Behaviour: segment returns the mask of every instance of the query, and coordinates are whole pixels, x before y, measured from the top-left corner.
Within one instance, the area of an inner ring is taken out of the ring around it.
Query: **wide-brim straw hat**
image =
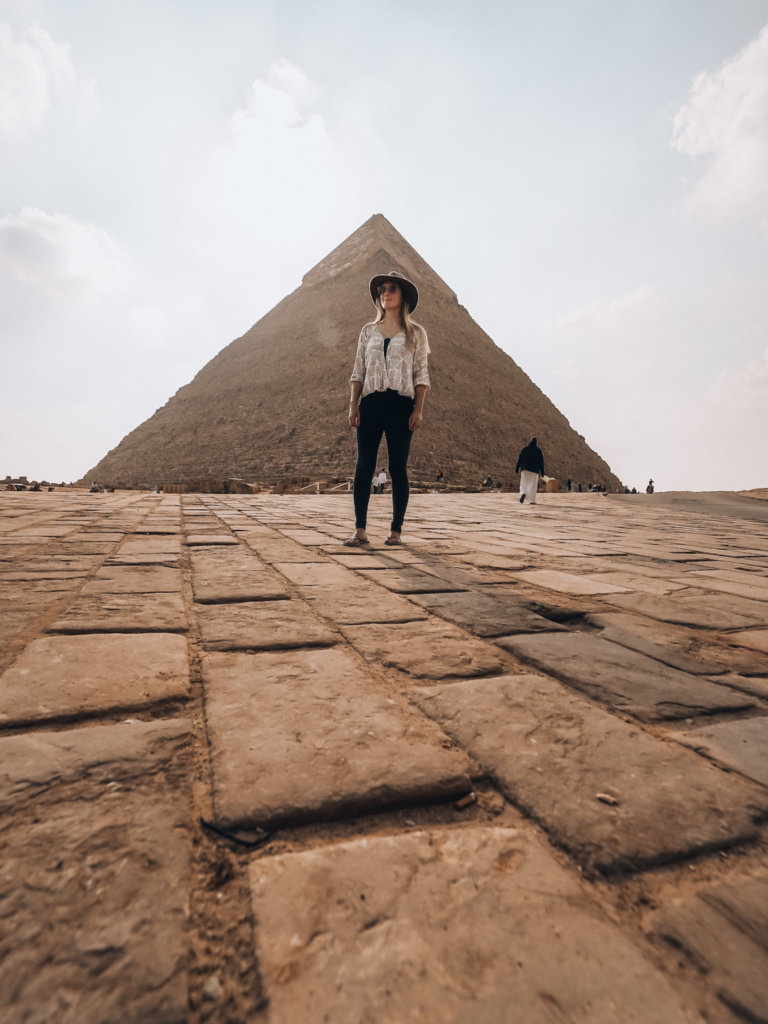
[[[399,285],[404,298],[409,308],[409,312],[413,312],[417,306],[419,297],[418,290],[414,284],[402,275],[397,272],[377,275],[372,278],[369,285],[371,297],[375,305],[378,294],[378,290],[381,285],[388,282],[393,282]]]

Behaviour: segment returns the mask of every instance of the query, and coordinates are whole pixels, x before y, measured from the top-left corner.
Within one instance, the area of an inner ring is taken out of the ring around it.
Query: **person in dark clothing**
[[[521,451],[518,457],[515,471],[520,473],[520,502],[523,503],[528,498],[530,504],[536,504],[536,498],[539,476],[543,476],[544,472],[543,454],[537,443],[537,437],[532,437],[531,441]]]

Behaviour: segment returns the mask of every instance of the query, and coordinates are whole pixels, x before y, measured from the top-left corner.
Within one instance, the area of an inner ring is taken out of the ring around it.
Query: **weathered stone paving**
[[[232,495],[90,494],[75,492],[0,493],[0,1017],[13,1021],[205,1021],[485,1021],[577,1022],[767,1021],[768,730],[768,518],[720,514],[590,494],[544,494],[536,507],[520,506],[514,494],[413,494],[402,548],[384,547],[391,498],[372,497],[369,549],[344,548],[352,516],[349,495]]]
[[[530,837],[513,828],[461,828],[364,839],[257,861],[251,868],[254,908],[262,929],[259,950],[271,999],[270,1019],[277,1024],[306,1020],[363,1021],[480,1021],[497,1024],[518,1020],[539,1024],[553,1020],[553,1008],[562,1008],[559,1019],[642,1024],[675,1024],[690,1020],[681,999],[622,933],[599,915],[582,886]]]
[[[658,912],[651,920],[651,931],[678,945],[692,957],[700,968],[710,975],[720,997],[741,1019],[762,1022],[768,1021],[768,874],[734,885],[702,890],[693,897],[670,906]]]
[[[593,706],[556,681],[539,675],[517,675],[460,683],[432,691],[425,689],[414,692],[414,700],[493,777],[508,798],[540,820],[554,840],[569,850],[585,868],[610,872],[630,870],[755,837],[755,820],[768,812],[768,792],[721,772],[672,743],[667,743]],[[743,728],[768,719],[752,719],[712,729]]]
[[[4,675],[0,692],[0,723],[9,724],[82,717],[100,712],[135,710],[171,699],[188,697],[190,692],[187,642],[183,636],[161,633],[129,634],[94,634],[78,636],[55,636],[33,640]]]
[[[328,819],[343,811],[375,809],[386,805],[461,796],[471,790],[469,761],[463,753],[445,748],[443,734],[402,700],[391,697],[349,654],[337,649],[316,652],[309,650],[280,654],[206,656],[203,666],[213,773],[213,796],[217,819],[225,826],[270,825],[287,821]]]
[[[751,707],[753,702],[744,695],[670,667],[658,660],[599,637],[581,633],[562,633],[551,636],[541,635],[506,638],[497,641],[522,659],[555,676],[607,704],[646,720],[687,717],[695,714],[742,710]]]

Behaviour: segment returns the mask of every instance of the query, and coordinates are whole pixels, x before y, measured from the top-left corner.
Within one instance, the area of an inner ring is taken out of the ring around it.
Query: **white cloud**
[[[307,268],[305,255],[309,239],[331,236],[337,242],[339,217],[355,190],[354,178],[319,106],[320,91],[300,68],[283,59],[272,64],[264,75],[252,81],[245,103],[228,118],[226,137],[199,170],[193,204],[198,220],[194,231],[207,241],[205,251],[198,254],[205,265],[207,287],[226,296],[228,305],[233,309],[241,298],[244,304],[243,323],[249,324],[255,310],[296,285]],[[215,263],[210,262],[211,246],[218,252]],[[319,245],[318,258],[325,254]]]
[[[713,73],[703,72],[694,78],[688,101],[677,113],[674,123],[673,145],[679,151],[695,159],[705,158],[707,166],[693,189],[689,202],[693,209],[723,217],[756,214],[768,231],[768,25],[756,38]]]
[[[671,409],[675,408],[690,365],[690,346],[676,310],[667,295],[652,285],[644,284],[621,296],[610,299],[598,298],[579,311],[541,325],[537,333],[540,362],[533,376],[575,428],[629,486],[644,484],[651,475],[661,483],[672,487],[679,461],[666,439],[665,423]]]
[[[675,447],[686,454],[680,474],[699,486],[708,478],[716,488],[744,489],[765,486],[768,479],[768,456],[765,451],[764,440],[768,435],[768,346],[759,357],[741,366],[722,371],[709,386],[680,404],[669,422],[669,434],[674,440]]]
[[[588,334],[602,341],[615,340],[617,334],[626,334],[628,329],[633,333],[643,329],[650,323],[656,323],[663,312],[666,304],[661,295],[648,285],[643,285],[629,293],[612,300],[596,299],[585,308],[551,322],[549,326],[553,331],[568,336],[581,336]]]
[[[310,111],[318,95],[318,89],[299,67],[282,58],[271,65],[265,77],[253,81],[246,106],[235,113],[232,118],[233,135],[237,135],[255,121],[279,127],[303,127],[319,117]]]
[[[543,325],[541,329],[543,342],[548,348],[552,369],[579,386],[589,381],[591,386],[611,388],[634,387],[643,379],[650,383],[658,373],[660,355],[664,357],[667,368],[679,358],[682,347],[669,300],[651,285],[642,285],[625,295],[612,299],[597,299],[582,309]]]
[[[86,297],[124,288],[129,280],[128,260],[120,248],[107,232],[95,225],[81,223],[62,213],[50,214],[36,207],[24,207],[17,215],[0,218],[0,262],[17,280],[47,296]]]
[[[759,358],[751,361],[744,367],[724,370],[717,378],[711,389],[712,403],[726,413],[728,418],[733,420],[756,417],[755,423],[763,424],[758,436],[768,437],[768,346]]]
[[[276,186],[268,202],[269,206],[284,195],[286,187],[305,177],[312,178],[320,175],[330,147],[324,118],[313,108],[319,91],[301,69],[282,58],[270,67],[266,76],[252,81],[246,105],[233,114],[230,121],[231,135],[227,154],[232,172],[248,175],[252,190],[262,191],[264,183]]]
[[[8,136],[20,136],[37,127],[47,112],[51,109],[55,95],[63,87],[75,81],[75,74],[67,45],[57,42],[38,24],[22,29],[17,35],[7,23],[0,23],[0,132]]]

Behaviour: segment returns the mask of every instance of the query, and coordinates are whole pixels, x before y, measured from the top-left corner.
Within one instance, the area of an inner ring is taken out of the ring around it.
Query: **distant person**
[[[375,492],[382,495],[387,482],[387,475],[383,466],[375,478]]]
[[[646,493],[649,494],[653,494],[654,492],[654,484],[653,479],[650,479],[648,484],[646,488]]]
[[[494,485],[494,481],[490,475],[488,475],[483,482],[483,486],[489,489],[493,489]]]
[[[367,545],[367,513],[376,458],[382,435],[386,437],[393,502],[393,515],[385,545],[399,545],[409,497],[407,464],[413,432],[422,426],[424,402],[429,385],[428,362],[429,347],[426,330],[410,318],[418,303],[418,291],[415,285],[397,272],[374,276],[369,283],[369,291],[377,311],[375,319],[362,327],[350,381],[351,387],[349,425],[356,429],[358,454],[353,489],[355,516],[355,533],[343,543],[348,546]]]
[[[435,482],[439,484],[440,483],[441,483],[443,479],[443,475],[442,470],[438,468],[436,471],[435,478]]]
[[[571,478],[568,478],[567,483],[567,489],[570,493],[572,490],[572,482]]]
[[[530,504],[537,504],[536,499],[539,476],[544,476],[544,467],[543,454],[537,443],[537,437],[532,437],[530,442],[522,449],[518,457],[515,472],[520,472],[520,504],[528,498]]]

